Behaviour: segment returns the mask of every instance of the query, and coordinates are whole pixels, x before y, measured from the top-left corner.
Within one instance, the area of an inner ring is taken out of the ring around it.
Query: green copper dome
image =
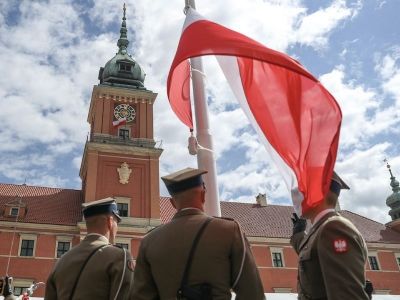
[[[119,48],[118,52],[112,59],[107,62],[105,66],[100,68],[98,79],[99,79],[101,85],[111,85],[124,86],[141,89],[145,89],[144,85],[145,73],[141,67],[132,57],[127,51],[127,47],[129,43],[127,36],[126,19],[125,15],[126,9],[124,4],[122,23],[120,31],[120,37],[117,44]]]

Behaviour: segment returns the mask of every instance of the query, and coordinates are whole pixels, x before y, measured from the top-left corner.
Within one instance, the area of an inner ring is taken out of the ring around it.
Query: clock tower
[[[158,225],[160,217],[159,172],[159,158],[163,150],[157,148],[153,136],[153,105],[157,95],[144,87],[145,72],[127,51],[128,41],[124,5],[124,11],[118,44],[118,53],[99,70],[99,84],[94,86],[87,120],[90,125],[90,135],[85,146],[80,172],[85,202],[88,202],[108,197],[116,197],[121,216],[125,217],[122,224],[140,225]]]

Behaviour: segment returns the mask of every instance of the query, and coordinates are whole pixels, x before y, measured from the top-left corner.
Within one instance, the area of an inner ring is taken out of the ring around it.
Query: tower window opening
[[[119,70],[125,72],[130,72],[132,67],[130,64],[120,63],[119,66]]]
[[[125,129],[121,128],[119,130],[119,137],[124,140],[128,140],[129,138],[129,129]]]
[[[128,217],[128,212],[129,208],[127,203],[117,203],[117,207],[119,212],[119,215],[122,217]]]

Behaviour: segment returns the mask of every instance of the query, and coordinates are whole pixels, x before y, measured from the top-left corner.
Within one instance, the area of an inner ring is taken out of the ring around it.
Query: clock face
[[[123,119],[125,118],[127,122],[129,122],[133,121],[136,115],[135,109],[131,106],[127,104],[120,104],[114,108],[114,115],[117,120]]]

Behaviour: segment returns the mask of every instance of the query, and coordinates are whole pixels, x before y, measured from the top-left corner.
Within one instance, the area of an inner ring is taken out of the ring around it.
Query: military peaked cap
[[[201,186],[203,183],[202,175],[208,172],[205,170],[190,168],[186,168],[184,169],[165,176],[161,178],[165,184],[167,188],[169,193],[172,195],[177,193],[194,187]]]
[[[83,210],[83,214],[85,218],[103,214],[112,214],[117,218],[119,223],[121,220],[121,216],[120,218],[116,202],[114,198],[109,197],[107,198],[82,204]]]
[[[330,190],[339,196],[341,188],[342,189],[350,189],[350,188],[338,175],[334,170],[333,172],[330,186]]]

